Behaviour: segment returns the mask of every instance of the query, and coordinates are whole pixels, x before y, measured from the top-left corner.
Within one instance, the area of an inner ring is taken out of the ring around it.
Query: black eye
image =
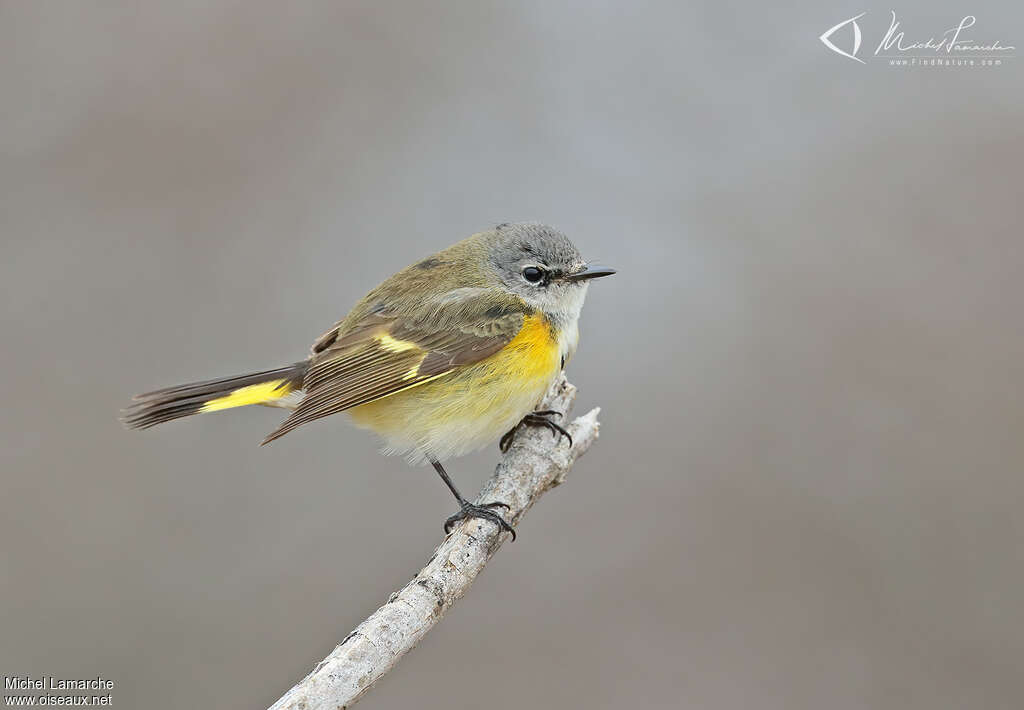
[[[522,273],[524,278],[531,283],[538,283],[543,279],[544,273],[541,269],[533,266],[528,266],[523,269]]]

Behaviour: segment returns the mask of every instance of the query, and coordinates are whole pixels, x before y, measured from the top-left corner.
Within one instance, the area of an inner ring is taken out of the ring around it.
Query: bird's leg
[[[470,518],[479,518],[495,523],[501,531],[509,531],[512,536],[512,541],[516,540],[516,533],[511,525],[491,509],[502,507],[509,511],[510,507],[506,504],[498,502],[478,505],[470,502],[462,496],[444,469],[440,462],[430,458],[431,463],[460,505],[460,511],[449,517],[444,524],[444,530],[447,534],[457,522]]]
[[[552,410],[539,410],[526,415],[517,425],[503,435],[499,442],[499,447],[502,452],[507,452],[511,445],[514,436],[519,427],[524,425],[531,426],[542,426],[550,430],[555,437],[563,436],[567,438],[570,448],[573,442],[572,437],[566,429],[549,418],[554,416],[561,417],[563,413]]]

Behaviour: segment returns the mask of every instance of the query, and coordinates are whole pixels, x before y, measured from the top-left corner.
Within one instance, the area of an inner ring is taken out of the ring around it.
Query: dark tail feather
[[[303,361],[289,366],[260,372],[175,386],[135,396],[131,405],[122,412],[121,420],[126,427],[133,429],[145,429],[161,423],[206,411],[213,411],[252,404],[270,404],[294,391],[302,389],[307,362]]]

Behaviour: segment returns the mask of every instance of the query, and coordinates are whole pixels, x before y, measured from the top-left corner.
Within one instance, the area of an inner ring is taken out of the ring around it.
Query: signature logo
[[[860,48],[862,36],[860,28],[856,21],[867,13],[863,13],[837,24],[830,28],[818,38],[827,47],[833,51],[843,56],[864,64],[864,61],[856,56]],[[847,25],[852,25],[853,33],[853,45],[851,53],[844,51],[835,45],[831,40],[832,35]]]
[[[976,59],[979,65],[998,64],[1005,58],[1012,58],[1015,46],[1001,44],[1000,40],[980,41],[968,37],[965,32],[976,25],[978,19],[972,15],[965,15],[957,25],[946,30],[936,38],[935,34],[925,39],[909,37],[903,29],[895,11],[891,11],[889,26],[870,58],[909,60],[901,63],[908,64],[923,60],[919,64],[934,64],[949,65],[974,64]],[[861,48],[863,34],[858,21],[867,15],[866,11],[830,27],[818,39],[830,50],[844,57],[863,64],[868,63],[858,55]],[[939,62],[933,61],[936,57],[940,58]],[[901,64],[890,60],[890,64]]]

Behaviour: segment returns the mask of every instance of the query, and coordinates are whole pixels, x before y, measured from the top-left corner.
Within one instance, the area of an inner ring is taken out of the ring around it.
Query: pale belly
[[[504,349],[480,363],[462,368],[438,379],[351,409],[349,413],[358,426],[372,430],[385,439],[385,453],[405,454],[412,464],[430,459],[444,460],[471,452],[496,441],[530,412],[534,410],[561,369],[562,343],[540,343],[535,339],[517,343],[518,338]]]

